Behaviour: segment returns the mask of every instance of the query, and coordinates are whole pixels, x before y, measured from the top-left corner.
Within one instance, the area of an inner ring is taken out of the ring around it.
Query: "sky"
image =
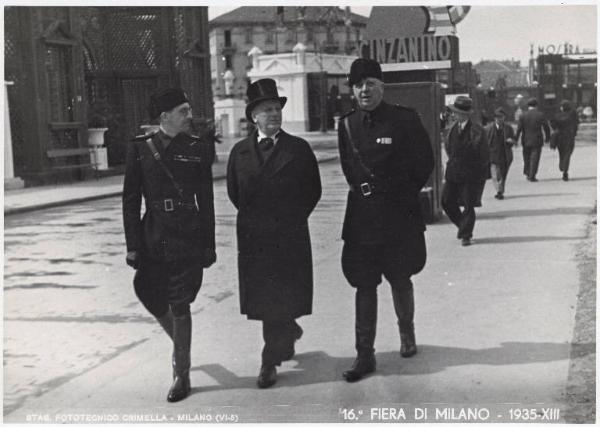
[[[479,5],[472,1],[467,3],[473,4],[469,13],[457,26],[457,34],[459,38],[459,49],[460,61],[469,61],[476,63],[483,59],[515,59],[526,65],[529,58],[530,44],[534,44],[536,55],[538,46],[561,45],[568,42],[575,46],[588,49],[597,50],[598,26],[597,6],[592,3],[562,6],[556,3],[533,6],[531,2],[523,1],[519,4],[530,4],[525,6],[517,5],[497,6]],[[213,18],[246,3],[229,1],[226,6],[217,7],[209,6],[209,19]],[[371,7],[351,5],[352,11],[368,17]]]

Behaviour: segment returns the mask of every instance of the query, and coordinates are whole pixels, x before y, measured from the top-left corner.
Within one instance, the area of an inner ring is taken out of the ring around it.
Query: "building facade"
[[[234,76],[233,85],[230,96],[243,98],[248,84],[247,72],[252,68],[252,59],[248,54],[255,46],[265,55],[284,53],[292,53],[293,49],[298,43],[303,43],[308,52],[359,56],[357,49],[367,22],[367,18],[351,12],[349,8],[309,6],[304,7],[244,6],[212,19],[209,24],[209,38],[211,58],[211,73],[213,94],[218,98],[225,97],[225,82],[223,78],[227,70],[231,70]]]

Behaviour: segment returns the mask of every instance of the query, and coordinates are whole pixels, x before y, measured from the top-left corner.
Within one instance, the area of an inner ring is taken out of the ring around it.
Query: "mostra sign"
[[[443,8],[401,6],[397,7],[376,6],[372,8],[365,33],[365,37],[360,46],[360,56],[378,61],[381,65],[383,71],[393,71],[443,69],[453,68],[458,62],[458,38],[454,35],[455,29],[449,15],[449,9]]]

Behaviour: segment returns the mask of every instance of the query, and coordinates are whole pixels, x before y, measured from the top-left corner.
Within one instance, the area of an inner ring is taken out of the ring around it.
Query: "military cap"
[[[178,106],[189,101],[184,91],[179,88],[164,88],[151,95],[148,109],[150,117],[153,120],[159,117],[162,112],[169,111]]]
[[[348,76],[348,84],[352,86],[357,83],[366,78],[369,77],[375,78],[383,81],[383,76],[380,64],[376,61],[371,59],[363,58],[357,58],[351,65],[350,72]]]

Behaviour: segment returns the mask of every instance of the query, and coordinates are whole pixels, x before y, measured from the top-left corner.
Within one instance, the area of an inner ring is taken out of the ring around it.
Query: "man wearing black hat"
[[[227,187],[230,200],[238,210],[237,223],[239,283],[241,311],[249,319],[262,321],[264,343],[261,367],[257,383],[260,388],[271,387],[277,380],[276,366],[293,357],[295,352],[294,343],[304,333],[295,320],[301,316],[311,314],[313,286],[311,245],[308,224],[308,218],[321,196],[321,184],[317,162],[313,152],[306,140],[290,135],[281,129],[282,109],[288,98],[279,96],[275,81],[271,79],[262,79],[250,84],[247,90],[248,102],[246,109],[246,118],[257,126],[255,131],[232,147],[227,168]]]
[[[554,133],[551,139],[550,146],[553,149],[558,148],[559,156],[559,169],[562,173],[562,178],[565,182],[569,180],[568,169],[569,171],[570,160],[575,144],[575,137],[577,133],[579,120],[575,111],[568,100],[563,100],[560,106],[560,110],[551,121],[551,125]]]
[[[506,114],[503,108],[499,106],[494,113],[494,122],[489,124],[485,127],[486,135],[490,153],[490,170],[493,184],[497,192],[495,198],[500,200],[504,198],[505,185],[508,171],[513,160],[512,148],[516,141],[514,131],[512,127],[505,123]]]
[[[339,150],[343,172],[349,185],[348,199],[342,234],[344,245],[342,255],[342,270],[350,285],[355,288],[355,345],[357,356],[351,368],[342,374],[348,382],[355,382],[376,369],[375,351],[374,346],[377,321],[377,287],[385,276],[392,288],[393,302],[398,322],[401,345],[400,352],[402,357],[412,357],[417,351],[414,329],[414,297],[411,276],[422,270],[426,260],[426,249],[424,235],[425,225],[419,202],[419,194],[433,169],[434,163],[430,141],[417,113],[412,109],[391,105],[383,101],[384,86],[381,67],[376,61],[360,58],[352,63],[348,80],[356,99],[358,108],[341,117],[338,128]]]
[[[485,182],[489,175],[489,169],[490,157],[488,144],[482,127],[471,119],[473,112],[471,98],[464,96],[458,96],[450,108],[457,120],[452,126],[448,134],[445,144],[445,148],[448,158],[445,174],[445,180],[442,192],[442,206],[449,219],[458,227],[457,237],[461,240],[462,246],[470,246],[476,218],[475,207],[481,206],[481,196]],[[465,206],[461,212],[460,206]]]
[[[191,324],[190,304],[194,301],[202,282],[203,270],[215,262],[215,224],[211,164],[212,159],[210,143],[190,135],[192,112],[188,99],[181,89],[167,88],[152,95],[149,108],[150,118],[160,122],[159,130],[136,138],[128,145],[123,194],[123,213],[127,252],[126,263],[137,270],[134,279],[135,292],[145,307],[158,321],[173,342],[173,383],[166,398],[170,403],[184,399],[191,391],[189,374],[190,368]],[[142,196],[145,201],[145,215],[140,219]]]
[[[550,132],[548,124],[542,112],[537,109],[538,101],[534,98],[530,98],[527,103],[529,109],[521,115],[519,119],[516,137],[517,141],[522,134],[522,139],[524,166],[523,172],[529,181],[533,182],[537,182],[536,174],[538,170],[541,153],[544,141],[548,142],[550,137]]]

